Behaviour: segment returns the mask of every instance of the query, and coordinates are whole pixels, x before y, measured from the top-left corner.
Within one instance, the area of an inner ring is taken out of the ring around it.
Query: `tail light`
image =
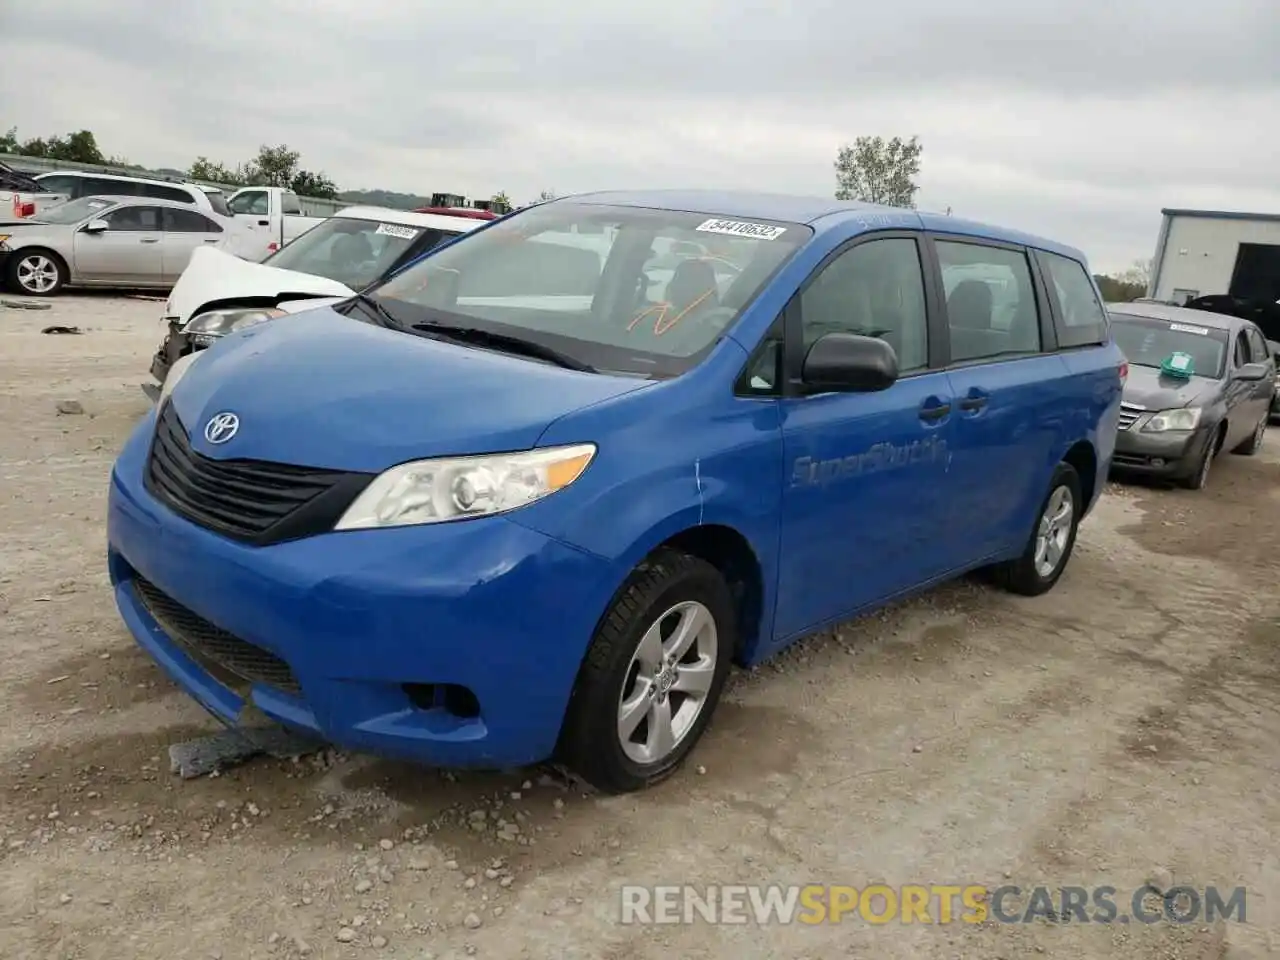
[[[276,242],[272,242],[268,244],[267,249],[269,253],[273,253],[279,251],[279,244]]]
[[[1120,364],[1118,369],[1119,375],[1122,385],[1127,381],[1129,370],[1129,365],[1127,361],[1122,361]]]

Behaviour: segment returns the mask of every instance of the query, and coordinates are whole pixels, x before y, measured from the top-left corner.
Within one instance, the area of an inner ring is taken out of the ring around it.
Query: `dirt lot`
[[[64,297],[40,313],[0,308],[0,620],[0,958],[494,958],[958,958],[1231,958],[1280,954],[1280,859],[1273,838],[1280,829],[1280,597],[1274,587],[1280,571],[1280,435],[1257,458],[1225,457],[1203,494],[1115,485],[1086,525],[1066,579],[1046,598],[1019,600],[964,581],[807,642],[754,674],[736,677],[714,728],[685,773],[643,796],[587,797],[542,770],[459,776],[334,753],[292,761],[259,760],[210,778],[183,781],[168,772],[167,746],[217,727],[136,650],[116,616],[104,568],[104,494],[113,453],[148,404],[139,387],[160,332],[158,303],[113,297]],[[1118,887],[1118,903],[1146,880],[1248,888],[1248,924],[870,925],[857,918],[829,926],[621,926],[620,883],[1040,884]],[[40,335],[52,323],[81,326],[82,336]],[[84,413],[58,414],[60,400],[78,400]]]

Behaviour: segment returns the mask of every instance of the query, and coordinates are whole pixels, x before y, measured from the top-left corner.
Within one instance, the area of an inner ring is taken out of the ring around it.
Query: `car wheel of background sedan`
[[[1024,553],[1018,559],[996,566],[992,572],[997,583],[1011,592],[1026,596],[1037,596],[1050,590],[1062,575],[1073,550],[1082,507],[1081,487],[1078,472],[1066,462],[1058,464],[1052,477],[1049,490]]]
[[[1258,453],[1263,445],[1266,428],[1270,418],[1269,414],[1261,419],[1256,426],[1254,431],[1250,438],[1243,442],[1232,451],[1235,455],[1252,456]]]
[[[653,784],[673,772],[704,732],[717,703],[729,669],[737,629],[732,596],[723,576],[705,560],[665,549],[651,557],[634,572],[599,625],[579,671],[559,749],[560,757],[590,784],[609,793],[629,792]]]
[[[6,278],[11,289],[19,293],[34,296],[51,296],[57,293],[68,280],[67,269],[61,258],[52,252],[41,250],[30,250],[11,255],[7,264]]]

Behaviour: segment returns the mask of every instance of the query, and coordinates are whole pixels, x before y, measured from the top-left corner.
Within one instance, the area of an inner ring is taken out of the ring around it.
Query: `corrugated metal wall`
[[[60,170],[69,170],[157,179],[174,179],[171,175],[149,170],[51,160],[43,158],[11,154],[0,152],[0,160],[16,170],[32,174],[37,174]],[[300,197],[304,215],[315,217],[327,217],[352,204],[343,201],[309,197]],[[184,178],[190,182],[222,189],[229,195],[240,187],[207,181],[197,181]]]
[[[1153,297],[1163,300],[1175,299],[1174,291],[1193,291],[1198,295],[1223,294],[1229,291],[1240,243],[1280,244],[1280,221],[1250,220],[1183,216],[1175,215],[1170,218],[1164,256]]]

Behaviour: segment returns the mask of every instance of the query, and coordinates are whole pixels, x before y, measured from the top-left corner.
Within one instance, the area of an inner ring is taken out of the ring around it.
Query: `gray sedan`
[[[1167,478],[1195,490],[1205,486],[1214,458],[1223,450],[1251,456],[1261,448],[1275,392],[1276,363],[1258,327],[1249,320],[1157,303],[1135,302],[1108,305],[1114,339],[1128,360],[1129,370],[1124,388],[1113,468]]]
[[[135,288],[170,287],[176,282],[197,246],[222,244],[232,236],[232,220],[197,211],[190,204],[140,197],[86,197],[49,208],[36,218],[0,221],[0,275],[14,292],[36,296],[52,296],[67,284]]]

